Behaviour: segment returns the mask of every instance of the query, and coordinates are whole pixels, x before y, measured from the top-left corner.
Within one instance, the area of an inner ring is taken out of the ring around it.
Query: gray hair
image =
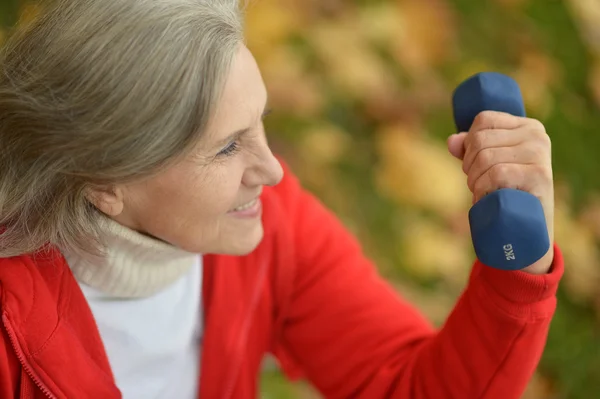
[[[151,176],[162,167],[184,155],[199,138],[213,113],[237,48],[243,40],[242,8],[236,0],[53,0],[47,2],[38,17],[18,28],[0,51],[0,229],[0,258],[36,252],[48,244],[60,247],[95,252],[99,244],[99,212],[87,201],[86,194],[91,187],[106,187]]]

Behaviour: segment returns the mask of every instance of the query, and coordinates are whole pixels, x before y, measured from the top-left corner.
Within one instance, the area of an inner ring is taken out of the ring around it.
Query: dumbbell
[[[471,234],[474,250],[477,257],[484,265],[503,270],[520,270],[532,264],[544,256],[550,248],[549,236],[543,207],[538,198],[527,192],[515,189],[503,188],[488,194],[471,207],[468,214]],[[525,108],[521,92],[517,82],[510,77],[496,72],[482,72],[470,77],[458,86],[453,93],[452,100],[454,119],[458,132],[468,132],[476,116],[481,112],[487,110],[503,112],[518,116],[525,116]]]

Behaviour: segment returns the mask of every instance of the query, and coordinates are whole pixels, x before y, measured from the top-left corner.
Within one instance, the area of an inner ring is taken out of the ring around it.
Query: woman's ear
[[[86,190],[86,198],[99,210],[108,216],[115,217],[121,214],[124,208],[124,197],[123,189],[118,187],[93,187]]]

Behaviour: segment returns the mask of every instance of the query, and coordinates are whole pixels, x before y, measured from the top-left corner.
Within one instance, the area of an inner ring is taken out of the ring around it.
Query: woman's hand
[[[554,235],[554,194],[551,158],[551,142],[542,123],[534,119],[514,116],[506,113],[491,111],[484,111],[475,118],[470,131],[452,135],[448,140],[448,148],[451,154],[463,162],[463,170],[467,176],[467,184],[473,195],[473,204],[489,193],[502,188],[512,188],[528,192],[536,196],[542,204],[546,218],[550,242],[553,243]],[[547,274],[553,259],[553,249],[552,245],[547,254],[537,262],[522,270],[536,274]]]

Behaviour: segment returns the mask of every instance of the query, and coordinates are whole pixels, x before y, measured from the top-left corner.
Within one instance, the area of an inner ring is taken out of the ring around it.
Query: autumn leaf
[[[592,231],[596,240],[600,241],[600,193],[592,193],[588,197],[584,207],[578,217],[577,220],[587,228]]]
[[[473,261],[468,250],[470,244],[469,240],[453,234],[443,226],[424,217],[414,217],[403,221],[401,239],[399,249],[403,257],[406,267],[412,274],[422,278],[441,278],[447,283],[459,287],[464,285]]]
[[[581,33],[583,38],[588,44],[594,52],[600,54],[600,2],[593,0],[567,0],[567,3],[573,15],[579,22],[577,25]]]
[[[307,37],[313,48],[323,65],[327,79],[333,83],[338,89],[352,98],[359,99],[372,93],[386,92],[394,87],[395,83],[389,70],[384,63],[375,53],[359,30],[356,29],[357,21],[352,18],[326,23],[321,23],[317,25],[307,33]]]
[[[295,0],[294,3],[298,8],[300,14],[303,18],[307,19],[313,23],[320,20],[327,19],[340,18],[355,11],[354,3],[344,0]]]
[[[384,124],[406,123],[409,124],[422,122],[422,105],[407,93],[403,93],[398,90],[390,88],[389,90],[377,92],[372,92],[365,96],[363,100],[363,112],[368,119],[379,125]]]
[[[374,44],[386,46],[392,49],[396,49],[400,48],[406,39],[406,29],[405,22],[401,13],[401,10],[395,2],[376,2],[361,8],[358,13],[358,26],[364,37]]]
[[[466,178],[462,172],[461,163],[450,155],[443,144],[423,136],[418,128],[400,125],[395,125],[382,128],[375,136],[376,144],[380,158],[379,163],[375,170],[375,179],[382,194],[394,199],[400,204],[409,205],[432,211],[439,215],[450,218],[457,214],[467,212],[472,197],[466,185]]]
[[[565,262],[569,267],[565,269],[564,283],[571,297],[578,302],[589,303],[596,297],[600,283],[600,254],[593,231],[589,227],[575,219],[572,214],[567,202],[557,197],[555,208],[555,239],[561,246]]]
[[[257,60],[262,72],[269,95],[269,100],[271,105],[281,111],[289,111],[302,116],[316,116],[323,107],[324,103],[323,93],[317,78],[306,71],[304,60],[295,52],[288,47],[282,45],[275,47],[267,54]]]
[[[560,77],[557,65],[554,60],[538,51],[534,51],[531,49],[526,49],[522,52],[520,61],[516,70],[512,75],[520,86],[524,101],[527,106],[538,118],[543,119],[547,118],[553,110],[554,102],[554,98],[551,94],[551,90]]]
[[[349,136],[337,126],[327,123],[322,124],[303,131],[297,151],[298,156],[302,159],[303,179],[314,187],[318,187],[323,190],[329,201],[335,204],[337,209],[343,209],[346,202],[346,197],[337,195],[341,191],[330,184],[334,179],[332,165],[343,157],[349,149],[351,144]],[[333,190],[328,190],[329,186]]]
[[[456,47],[456,29],[453,12],[447,1],[437,0],[405,0],[396,2],[400,13],[404,32],[400,35],[402,42],[395,42],[392,51],[395,58],[413,77],[417,78],[432,68],[440,65],[455,55]]]
[[[245,25],[245,36],[247,44],[257,58],[263,57],[280,45],[295,32],[302,27],[302,20],[299,19],[292,2],[284,0],[259,0],[261,1],[251,2],[246,12]]]
[[[299,151],[301,155],[312,162],[316,163],[320,167],[327,167],[339,160],[346,152],[351,144],[347,133],[343,131],[337,126],[328,123],[305,130],[302,136],[302,142]]]

